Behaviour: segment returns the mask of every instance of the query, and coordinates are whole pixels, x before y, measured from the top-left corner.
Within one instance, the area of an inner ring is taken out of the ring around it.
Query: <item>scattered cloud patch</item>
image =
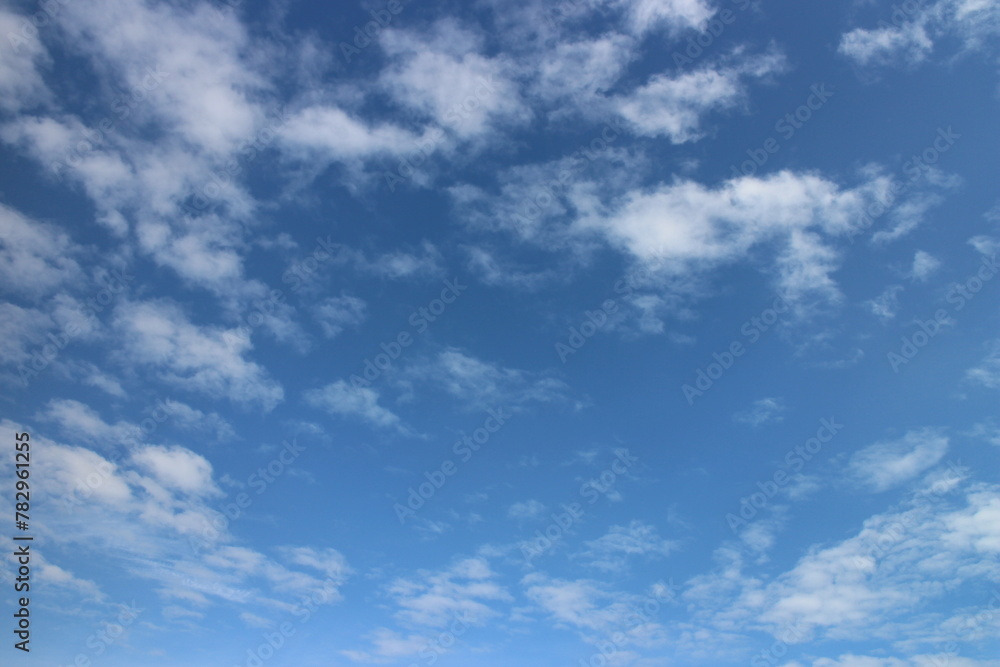
[[[749,409],[738,412],[733,416],[734,420],[738,422],[747,424],[753,427],[757,427],[770,422],[779,422],[783,420],[782,414],[786,409],[786,407],[780,398],[764,398],[754,401]]]
[[[854,453],[850,459],[848,468],[851,476],[864,486],[875,492],[882,492],[915,478],[920,474],[938,463],[948,451],[949,439],[939,431],[932,429],[923,429],[909,432],[897,440],[878,442]]]

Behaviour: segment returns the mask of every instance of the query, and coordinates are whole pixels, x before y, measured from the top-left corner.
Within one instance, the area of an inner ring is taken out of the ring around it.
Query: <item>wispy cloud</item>
[[[903,437],[896,440],[878,442],[854,453],[850,459],[848,469],[851,476],[863,485],[876,492],[881,492],[912,479],[939,462],[948,451],[949,440],[938,429],[923,429],[908,432]]]
[[[310,405],[324,410],[335,415],[357,417],[378,427],[393,428],[402,432],[407,432],[400,419],[395,413],[379,405],[380,392],[371,388],[360,386],[354,386],[343,380],[338,380],[320,389],[311,390],[305,393],[305,400]]]
[[[783,418],[782,414],[786,408],[781,398],[762,398],[753,402],[752,406],[748,409],[735,413],[733,417],[737,422],[744,423],[754,427],[762,425],[769,422],[780,422]]]

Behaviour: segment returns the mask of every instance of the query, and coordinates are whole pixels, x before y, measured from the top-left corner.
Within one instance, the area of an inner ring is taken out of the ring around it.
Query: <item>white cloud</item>
[[[933,44],[923,25],[912,22],[901,26],[872,29],[857,28],[843,35],[838,49],[840,53],[850,58],[863,66],[892,63],[898,60],[911,64],[919,63],[927,57],[933,48]]]
[[[588,579],[569,580],[553,578],[543,573],[531,573],[523,578],[524,595],[540,610],[548,615],[558,627],[569,627],[575,629],[583,641],[594,644],[613,633],[622,633],[622,641],[616,642],[621,647],[636,644],[655,647],[663,647],[668,639],[664,627],[652,619],[648,612],[639,613],[648,598],[611,589],[603,583]]]
[[[513,599],[504,587],[495,582],[496,576],[485,559],[476,557],[460,560],[445,570],[437,572],[420,571],[418,579],[396,579],[386,589],[400,609],[396,614],[400,621],[435,628],[443,628],[458,618],[470,625],[480,626],[501,615],[488,604],[497,601],[508,602]]]
[[[10,112],[16,112],[49,101],[51,95],[43,80],[40,70],[51,64],[49,56],[39,37],[39,32],[28,16],[15,13],[3,6],[0,10],[0,35],[4,35],[4,56],[0,61],[0,109]]]
[[[927,252],[918,250],[915,254],[910,274],[913,279],[919,281],[924,281],[941,266],[941,262],[933,256]]]
[[[166,301],[122,304],[115,313],[115,325],[122,338],[121,356],[129,362],[154,369],[161,380],[185,389],[196,391],[215,398],[227,398],[238,403],[258,405],[268,411],[283,399],[283,390],[260,365],[244,358],[251,348],[250,340],[237,332],[216,327],[204,327],[193,324],[178,306]]]
[[[397,415],[378,404],[379,394],[377,390],[361,386],[353,386],[343,380],[338,380],[320,389],[307,391],[304,398],[308,404],[334,414],[344,416],[356,416],[378,427],[394,427],[402,432],[406,432]]]
[[[978,235],[969,239],[969,244],[973,246],[977,252],[989,256],[996,255],[1000,250],[1000,239],[984,235]]]
[[[1000,11],[994,3],[982,0],[937,0],[935,1],[892,6],[889,18],[891,25],[884,22],[878,29],[856,28],[842,35],[838,51],[863,66],[887,65],[900,63],[910,66],[924,62],[936,47],[947,40],[957,38],[966,50],[987,49],[1000,30]]]
[[[140,467],[146,470],[165,487],[196,496],[223,495],[221,491],[214,483],[211,464],[202,456],[182,447],[154,446],[141,447],[132,452],[132,460]]]
[[[430,243],[424,242],[419,253],[402,251],[395,251],[379,254],[370,259],[360,252],[356,257],[356,265],[359,270],[384,278],[396,280],[419,276],[436,276],[442,274],[441,253]]]
[[[784,403],[780,398],[768,397],[756,400],[749,409],[738,412],[733,417],[736,421],[756,427],[769,422],[779,422],[783,419],[782,414],[786,409]]]
[[[636,324],[639,332],[646,334],[663,334],[665,327],[665,321],[659,316],[668,310],[666,300],[661,296],[654,294],[637,294],[627,298],[628,303],[635,308],[638,315]],[[672,341],[683,344],[687,340],[680,334],[671,334]]]
[[[4,289],[20,296],[37,297],[51,293],[54,289],[80,282],[83,278],[83,273],[75,258],[80,256],[82,249],[72,241],[67,233],[53,225],[27,219],[17,211],[0,203],[0,284]]]
[[[114,424],[107,424],[93,408],[79,401],[68,399],[51,399],[37,417],[55,424],[68,437],[80,437],[95,447],[106,450],[116,447],[129,447],[137,445],[149,439],[155,431],[155,426],[167,420],[172,425],[184,430],[212,434],[219,442],[234,439],[235,433],[231,425],[217,413],[206,413],[169,398],[149,406],[146,413],[152,415],[142,421],[143,427],[122,420]]]
[[[948,450],[948,439],[935,429],[921,429],[907,432],[901,439],[879,442],[853,453],[849,463],[849,474],[855,479],[875,492],[882,492],[914,478],[940,461]]]
[[[1000,428],[994,419],[990,418],[983,422],[974,425],[968,434],[975,437],[979,437],[996,446],[1000,446]]]
[[[642,56],[643,39],[656,31],[667,33],[663,37],[674,38],[684,30],[700,29],[715,10],[702,0],[613,0],[609,2],[569,2],[557,4],[534,2],[494,5],[496,31],[505,45],[509,77],[523,84],[522,96],[540,113],[546,113],[549,123],[560,124],[571,118],[597,119],[606,117],[620,102],[605,96],[619,82],[628,65]],[[597,34],[580,28],[586,21],[595,21],[603,29]],[[477,43],[475,37],[469,37],[464,47],[467,52]]]
[[[817,175],[782,171],[762,177],[743,177],[730,180],[713,189],[692,181],[680,179],[645,191],[633,190],[612,206],[596,207],[577,222],[578,229],[600,231],[615,245],[655,267],[664,275],[684,275],[743,259],[751,248],[769,241],[774,246],[776,254],[774,269],[779,287],[787,300],[800,301],[812,295],[836,301],[842,297],[830,274],[837,268],[838,252],[824,242],[823,234],[835,236],[850,231],[856,217],[884,181],[880,176],[853,189],[844,189]]]
[[[517,267],[497,257],[495,253],[483,247],[469,247],[465,249],[468,256],[468,269],[477,276],[479,280],[488,285],[508,287],[530,291],[537,289],[543,284],[557,280],[559,272],[553,269],[549,269],[538,271],[528,271]]]
[[[238,298],[243,294],[247,296],[261,296],[262,290],[257,289],[255,294],[249,292],[250,286],[243,284],[243,263],[238,247],[241,243],[241,229],[213,212],[197,218],[183,217],[171,221],[151,217],[139,221],[135,228],[140,248],[151,255],[161,264],[171,268],[189,283],[206,287],[220,294]],[[178,194],[186,194],[183,184],[177,183]],[[151,169],[158,168],[150,164]]]
[[[527,501],[516,502],[509,507],[507,513],[508,518],[520,520],[539,518],[545,511],[547,506],[536,500],[532,499]]]
[[[436,22],[426,33],[396,29],[385,30],[379,42],[391,62],[379,75],[379,85],[399,103],[425,114],[438,126],[460,139],[470,139],[484,134],[495,126],[524,122],[530,119],[530,111],[521,100],[517,85],[507,77],[508,63],[504,60],[480,55],[483,38],[449,18]]]
[[[105,3],[84,0],[60,5],[48,30],[61,38],[63,47],[95,77],[99,91],[123,91],[99,99],[89,117],[81,118],[54,107],[41,116],[21,116],[0,126],[1,137],[41,163],[48,172],[80,186],[96,208],[96,219],[121,239],[131,231],[140,251],[177,272],[184,280],[228,299],[261,297],[265,286],[244,279],[242,253],[257,204],[240,181],[248,166],[274,138],[273,102],[263,99],[272,84],[266,79],[267,59],[247,56],[268,51],[267,42],[253,42],[237,12],[221,12],[209,3],[178,5],[121,0]],[[113,23],[124,27],[113,34],[105,28]]]
[[[73,571],[51,562],[49,557],[55,550],[37,543],[31,547],[32,581],[32,591],[36,590],[50,600],[54,607],[65,608],[72,608],[75,612],[88,614],[97,613],[112,615],[122,611],[127,605],[111,603],[108,596],[95,581],[78,577]],[[18,575],[16,558],[11,557],[0,560],[0,579],[10,585]]]
[[[270,620],[248,612],[242,612],[240,615],[240,619],[250,627],[262,629],[268,629],[274,625]],[[182,611],[179,615],[185,615]]]
[[[792,476],[789,484],[786,488],[786,492],[789,498],[793,501],[797,501],[805,498],[820,490],[823,486],[822,477],[798,474]]]
[[[422,382],[434,385],[473,408],[480,409],[504,407],[513,410],[530,403],[561,403],[567,400],[568,386],[560,380],[523,370],[510,368],[481,360],[457,349],[450,348],[438,354],[433,360],[415,363],[403,372],[404,383]]]
[[[941,539],[951,548],[982,554],[984,558],[991,554],[1000,554],[1000,498],[995,489],[981,487],[968,493],[968,506],[961,510],[947,514],[942,520],[948,532]]]
[[[673,34],[685,29],[700,28],[716,11],[703,0],[617,0],[616,4],[626,9],[627,23],[632,32],[638,35],[642,35],[663,27]]]
[[[430,640],[426,637],[416,634],[405,635],[385,627],[380,627],[366,634],[363,638],[370,642],[371,646],[368,650],[342,650],[340,653],[357,662],[367,663],[386,664],[402,658],[414,656],[431,645]]]
[[[113,425],[107,424],[94,409],[79,401],[70,399],[51,399],[37,417],[55,423],[66,435],[80,437],[104,449],[135,444],[142,440],[142,430],[137,426],[123,422]]]
[[[113,506],[120,507],[134,499],[133,490],[123,476],[120,466],[116,463],[87,448],[74,446],[56,446],[50,454],[45,454],[41,458],[52,485],[58,488],[55,498],[71,497],[74,493],[90,502],[95,502],[101,507]]]
[[[400,249],[369,254],[362,250],[339,246],[335,251],[335,258],[330,262],[332,266],[348,266],[358,272],[389,280],[403,280],[411,278],[439,276],[443,272],[441,254],[433,244],[425,241],[420,244],[419,250],[408,250]],[[304,283],[315,291],[320,288],[320,281]]]
[[[132,0],[114,0],[110,3],[82,0],[66,5],[59,19],[73,46],[104,66],[112,68],[127,89],[146,92],[140,103],[133,106],[131,115],[139,120],[155,117],[192,146],[223,154],[233,150],[254,132],[263,114],[250,99],[268,86],[263,77],[248,66],[246,52],[252,45],[237,14],[217,11],[207,3],[180,6],[161,4],[152,5]],[[123,28],[113,33],[105,29],[111,19]]]
[[[105,372],[90,362],[70,361],[65,366],[71,376],[87,385],[97,388],[112,396],[119,398],[125,397],[126,393],[119,379]]]
[[[988,343],[988,353],[977,366],[966,370],[965,376],[968,381],[981,385],[987,388],[994,389],[1000,388],[1000,339],[996,339]]]
[[[282,550],[289,561],[294,564],[306,566],[318,571],[327,578],[340,583],[346,580],[353,572],[343,554],[336,549],[328,548],[319,549],[311,547],[287,547]]]
[[[662,558],[679,548],[678,542],[661,538],[654,526],[634,519],[627,525],[614,525],[600,538],[585,543],[587,548],[577,555],[588,567],[610,572],[620,572],[626,569],[629,557]]]
[[[938,193],[919,193],[911,196],[908,200],[896,203],[887,215],[889,221],[891,225],[888,229],[880,230],[873,234],[872,243],[883,244],[900,239],[918,227],[925,219],[929,210],[944,200]],[[940,174],[934,174],[928,180],[933,184],[943,189],[953,187],[958,179],[948,178]]]
[[[756,563],[766,563],[769,559],[767,554],[774,546],[778,532],[787,524],[787,507],[780,505],[773,505],[768,508],[770,516],[757,518],[742,529],[739,535],[740,541],[749,549],[751,554],[756,556]]]
[[[454,202],[455,213],[465,224],[477,229],[489,231],[504,230],[519,238],[553,249],[566,249],[574,239],[568,238],[566,227],[562,220],[571,210],[570,197],[575,189],[583,186],[583,176],[591,176],[586,172],[595,168],[596,160],[610,160],[617,153],[598,151],[591,156],[578,151],[570,156],[546,163],[519,165],[503,170],[498,176],[499,192],[494,195],[481,186],[462,184],[451,187],[449,192]],[[595,133],[595,138],[601,138],[599,133]]]
[[[28,360],[36,350],[34,346],[40,346],[49,341],[45,337],[45,332],[53,328],[52,318],[40,311],[30,308],[23,308],[7,302],[0,302],[0,362],[7,364],[19,364]]]
[[[530,72],[536,77],[531,85],[531,94],[537,98],[556,105],[563,103],[568,106],[560,110],[565,114],[581,114],[586,117],[595,116],[606,106],[600,97],[615,84],[630,61],[638,55],[633,40],[623,35],[610,33],[593,39],[565,40],[542,52],[530,62]],[[559,109],[554,114],[559,116]]]
[[[414,146],[421,137],[391,124],[370,125],[337,107],[316,105],[304,108],[293,114],[278,131],[288,150],[302,157],[318,157],[331,160],[345,160],[397,154],[407,147]]]
[[[92,556],[130,576],[153,581],[155,593],[165,601],[182,601],[202,607],[220,600],[240,603],[241,611],[259,616],[276,613],[287,614],[296,608],[287,600],[307,595],[320,604],[339,600],[339,588],[352,572],[341,554],[331,548],[289,547],[281,550],[283,563],[248,548],[232,544],[235,540],[222,516],[205,503],[208,498],[219,494],[210,464],[202,457],[186,448],[109,444],[109,453],[104,456],[86,448],[53,441],[32,432],[32,462],[40,472],[32,487],[38,491],[38,514],[33,526],[49,545],[78,559]],[[102,597],[94,584],[74,577],[49,551],[42,565],[41,576],[85,599]],[[4,420],[0,425],[9,432],[27,430],[21,425]],[[325,576],[323,580],[303,570],[292,570],[284,563],[301,566]],[[3,453],[4,465],[13,465],[14,450]],[[0,490],[13,495],[11,483],[0,479]]]
[[[542,573],[532,573],[523,578],[522,583],[525,587],[525,595],[543,610],[547,612],[558,622],[569,624],[588,630],[599,632],[616,624],[616,612],[608,606],[601,608],[600,602],[614,598],[597,582],[585,580],[572,581],[552,579]]]
[[[899,505],[866,520],[856,535],[838,542],[813,545],[793,567],[777,576],[755,577],[744,571],[745,566],[738,554],[729,549],[716,572],[691,579],[685,596],[700,606],[694,617],[721,629],[764,630],[789,643],[798,644],[818,639],[891,639],[898,645],[938,645],[948,641],[965,639],[957,628],[942,631],[939,615],[918,613],[929,603],[946,604],[960,587],[972,587],[1000,576],[994,556],[1000,552],[997,512],[1000,508],[1000,490],[994,484],[972,484],[962,488],[966,472],[957,466],[941,474],[931,474]]]
[[[313,306],[313,315],[320,324],[325,337],[333,338],[340,334],[346,327],[356,327],[364,321],[367,313],[367,304],[361,299],[348,295],[342,295],[338,297],[328,297]]]
[[[219,441],[227,441],[235,438],[236,434],[233,428],[225,419],[215,412],[206,413],[181,402],[171,399],[167,399],[162,402],[162,408],[172,423],[183,429],[205,433],[211,433]],[[160,404],[153,409],[161,408]]]
[[[763,56],[748,57],[742,55],[742,64],[720,68],[706,67],[672,76],[660,74],[655,76],[646,84],[625,96],[617,98],[617,110],[632,126],[637,133],[643,136],[665,136],[678,145],[701,138],[701,118],[707,111],[731,108],[744,99],[745,89],[744,78],[760,77],[779,72],[784,68],[784,57],[774,53]]]
[[[884,289],[880,295],[873,299],[864,302],[864,305],[868,307],[869,311],[883,322],[887,322],[895,317],[899,308],[898,296],[903,291],[903,287],[898,285],[890,285]]]

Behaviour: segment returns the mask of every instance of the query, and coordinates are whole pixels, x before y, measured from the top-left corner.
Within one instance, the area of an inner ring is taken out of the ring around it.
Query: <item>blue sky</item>
[[[31,433],[31,653],[13,648],[15,557],[0,560],[5,616],[2,664],[135,666],[736,665],[791,667],[997,667],[1000,632],[1000,338],[998,332],[1000,9],[986,0],[809,3],[690,0],[622,0],[345,3],[55,0],[0,8],[0,342],[4,471],[0,499],[13,538],[15,433]]]

